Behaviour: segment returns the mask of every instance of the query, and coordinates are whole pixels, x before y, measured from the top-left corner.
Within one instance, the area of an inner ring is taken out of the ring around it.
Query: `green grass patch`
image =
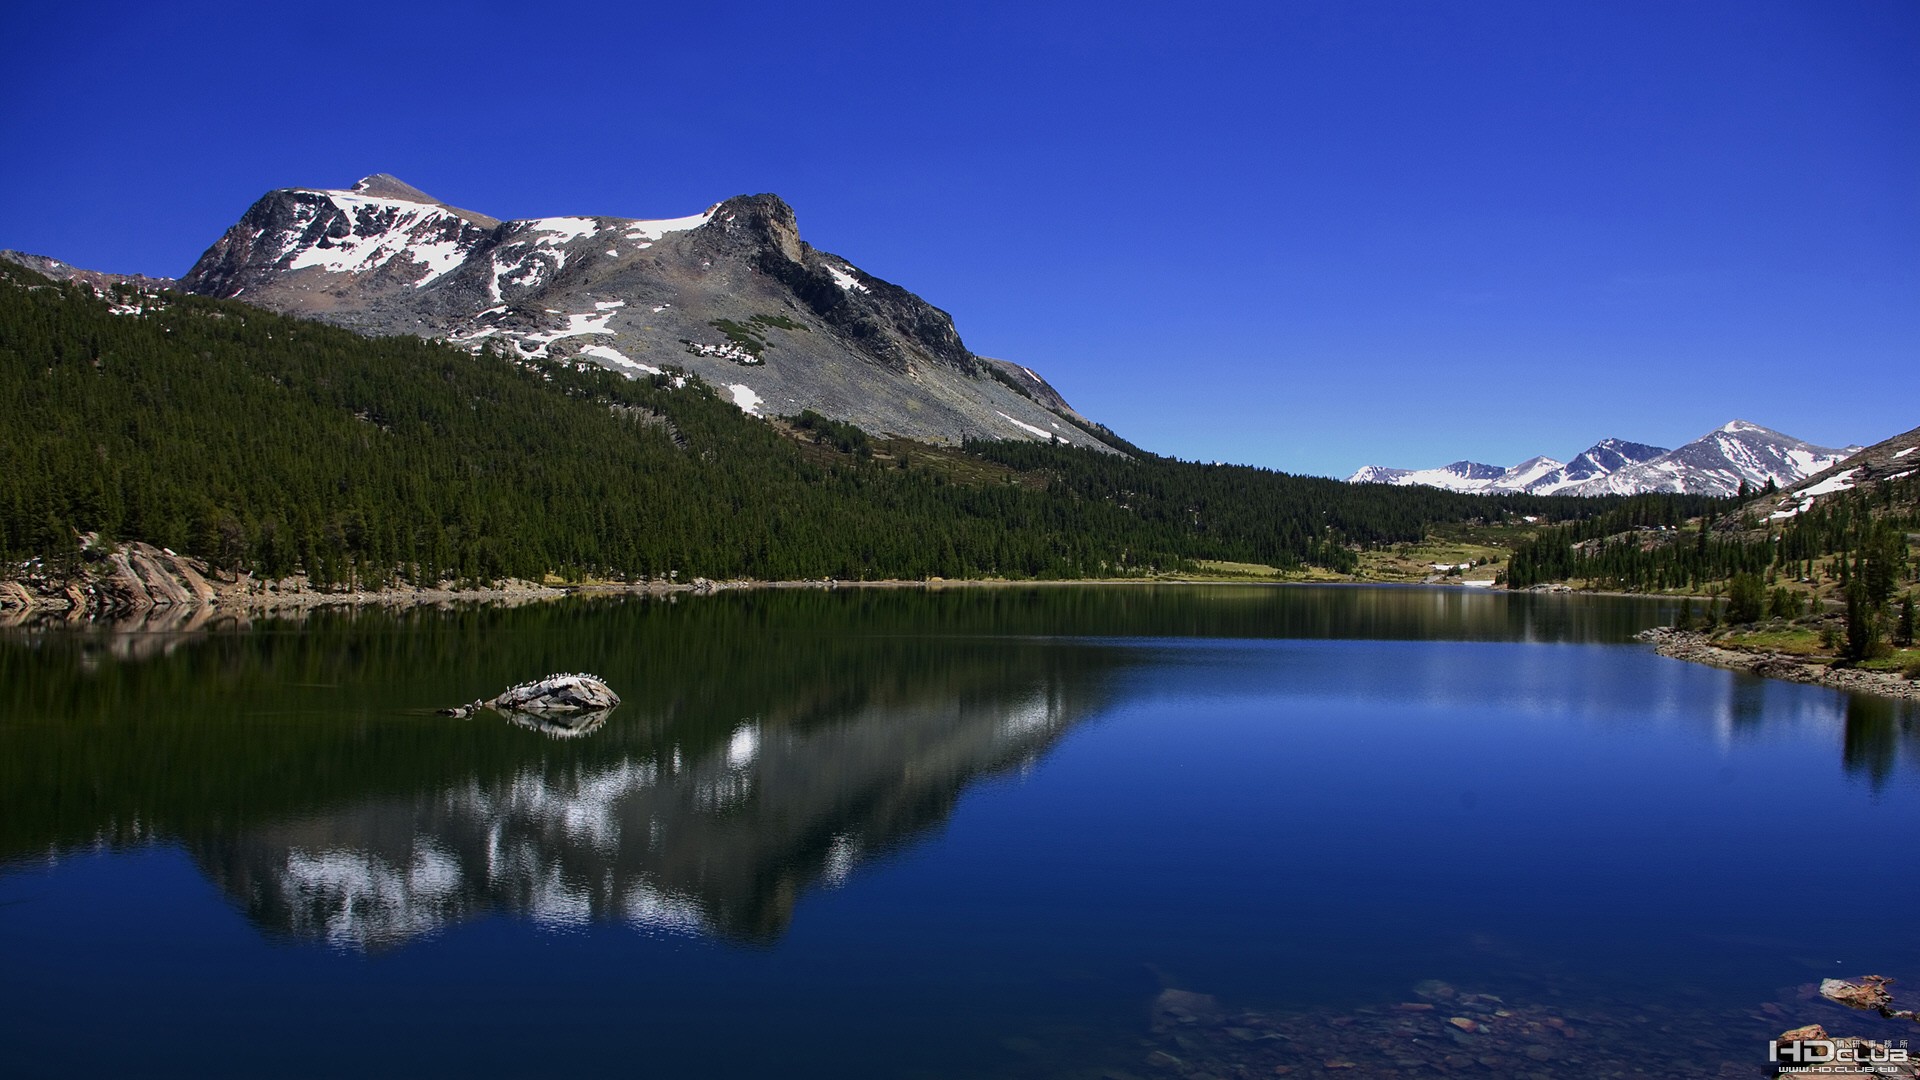
[[[1819,631],[1804,627],[1768,627],[1749,630],[1733,630],[1714,638],[1714,644],[1729,648],[1815,657],[1831,655],[1830,651],[1822,646]]]
[[[959,448],[899,438],[872,438],[873,458],[893,467],[930,474],[941,482],[970,486],[1015,486],[1038,491],[1047,489],[1048,479],[1043,473],[1025,472],[969,454]]]
[[[1298,576],[1266,564],[1217,560],[1195,560],[1195,567],[1201,575],[1235,579],[1280,580]]]
[[[1360,574],[1369,580],[1417,582],[1442,572],[1435,565],[1454,567],[1463,564],[1473,564],[1456,575],[1460,580],[1489,580],[1504,568],[1509,550],[1494,542],[1496,527],[1453,530],[1452,537],[1435,533],[1419,543],[1401,543],[1360,552]]]
[[[719,330],[734,344],[744,349],[756,357],[760,356],[768,346],[767,342],[756,334],[752,327],[741,324],[729,319],[714,319],[708,324]]]
[[[1862,661],[1857,666],[1864,670],[1885,671],[1905,673],[1908,678],[1920,679],[1920,648],[1893,648],[1885,655]]]

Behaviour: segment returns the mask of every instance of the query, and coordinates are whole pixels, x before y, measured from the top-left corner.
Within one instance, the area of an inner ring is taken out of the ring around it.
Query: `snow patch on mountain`
[[[1003,412],[996,413],[1015,426],[1041,439],[1048,439],[1055,437],[1053,433],[1039,427],[1025,423],[1010,416]]]
[[[629,240],[644,241],[658,241],[671,232],[689,231],[706,224],[718,208],[718,203],[699,214],[674,219],[629,221],[624,224],[625,235]]]
[[[595,344],[581,348],[579,354],[621,371],[634,378],[636,373],[659,375],[663,369],[636,361],[611,346]]]
[[[750,414],[759,415],[759,409],[764,402],[756,392],[744,384],[732,384],[727,387],[735,404],[744,411]]]
[[[866,293],[870,293],[870,288],[858,280],[854,275],[851,267],[841,267],[828,263],[826,268],[836,285],[844,291]]]
[[[553,329],[507,331],[497,327],[486,327],[464,334],[453,335],[448,339],[457,343],[473,343],[496,335],[510,342],[521,356],[527,358],[546,358],[550,356],[549,347],[555,342],[572,337],[614,334],[608,325],[615,313],[610,311],[595,313],[573,314],[566,316],[566,325]]]
[[[374,198],[342,192],[301,191],[311,197],[295,205],[288,228],[276,239],[286,270],[315,268],[334,273],[363,273],[378,269],[402,256],[426,270],[412,285],[421,288],[461,265],[472,248],[463,238],[463,220],[449,211],[433,204]],[[327,226],[316,240],[308,238],[316,223]],[[342,226],[348,230],[345,236],[335,234]]]
[[[1857,467],[1840,471],[1816,483],[1796,491],[1795,496],[1798,500],[1798,505],[1771,513],[1769,517],[1774,519],[1789,518],[1808,511],[1819,496],[1849,490],[1854,487],[1854,478],[1860,471]]]

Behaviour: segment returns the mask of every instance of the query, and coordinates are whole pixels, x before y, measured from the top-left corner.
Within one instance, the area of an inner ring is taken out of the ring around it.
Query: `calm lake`
[[[1915,1039],[1916,1031],[1804,997],[1819,978],[1876,972],[1920,981],[1920,945],[1907,902],[1920,804],[1920,717],[1912,706],[1682,664],[1631,640],[1674,613],[1658,601],[1411,588],[1145,586],[769,592],[353,614],[142,630],[0,630],[0,1057],[10,1075],[514,1075],[1026,1077],[1439,1076],[1762,1075],[1768,1038],[1799,1024]],[[433,713],[555,670],[601,674],[625,701],[575,729]]]

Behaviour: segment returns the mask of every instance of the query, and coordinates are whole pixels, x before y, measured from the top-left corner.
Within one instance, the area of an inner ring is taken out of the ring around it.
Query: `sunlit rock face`
[[[1032,763],[1086,711],[1091,689],[1059,680],[1022,689],[871,704],[829,721],[797,726],[744,718],[720,741],[695,750],[667,738],[652,755],[557,768],[530,764],[504,780],[469,780],[414,799],[374,799],[194,846],[202,865],[264,926],[357,949],[388,947],[464,919],[497,911],[557,925],[620,920],[648,930],[770,941],[785,931],[796,899],[808,888],[839,886],[865,861],[896,849],[944,820],[962,790],[975,779]],[[615,713],[611,724],[647,721]]]

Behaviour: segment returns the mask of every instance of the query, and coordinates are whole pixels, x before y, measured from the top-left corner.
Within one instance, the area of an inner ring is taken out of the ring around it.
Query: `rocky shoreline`
[[[1832,666],[1826,659],[1776,652],[1733,649],[1718,645],[1705,633],[1668,627],[1659,627],[1640,632],[1639,639],[1651,643],[1662,656],[1744,672],[1764,677],[1826,686],[1842,690],[1907,700],[1920,700],[1920,682],[1908,680],[1898,673]]]
[[[246,573],[222,574],[201,561],[141,542],[128,542],[109,549],[88,546],[81,574],[57,574],[35,564],[4,569],[15,576],[0,579],[0,626],[47,622],[94,622],[146,628],[193,628],[217,619],[298,615],[322,608],[443,606],[470,603],[516,604],[579,596],[707,594],[744,589],[937,588],[1119,583],[1090,580],[1033,581],[949,579],[851,581],[826,578],[794,581],[675,579],[557,585],[511,579],[476,588],[445,581],[433,587],[398,586],[376,589],[314,587],[302,574],[267,580]],[[1171,579],[1124,579],[1131,584],[1171,583]]]
[[[322,607],[366,605],[414,606],[473,601],[510,602],[563,596],[568,590],[512,580],[489,588],[462,588],[450,582],[434,588],[395,588],[368,590],[315,588],[302,575],[269,581],[246,574],[221,574],[200,561],[138,541],[107,548],[87,547],[82,573],[54,573],[31,563],[15,569],[16,576],[0,581],[0,625],[51,619],[72,622],[202,622],[217,616],[300,612]]]

